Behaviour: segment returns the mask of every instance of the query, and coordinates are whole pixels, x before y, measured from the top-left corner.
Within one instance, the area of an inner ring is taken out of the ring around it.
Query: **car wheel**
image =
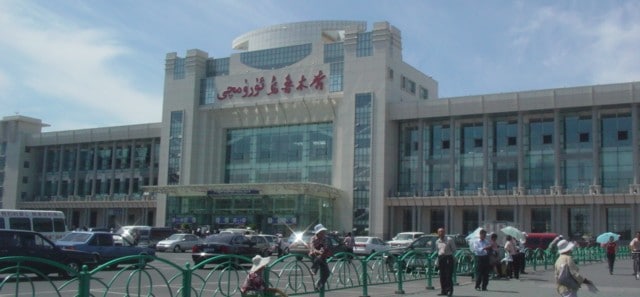
[[[173,248],[173,252],[177,253],[178,252],[182,252],[181,247],[178,245],[177,245]]]
[[[66,270],[62,270],[59,274],[62,278],[71,278],[76,276],[80,270],[81,269],[81,265],[79,262],[73,261],[71,261],[65,264],[72,270],[70,271]]]

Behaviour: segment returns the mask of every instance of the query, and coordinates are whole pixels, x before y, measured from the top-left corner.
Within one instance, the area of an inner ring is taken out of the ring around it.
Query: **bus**
[[[60,211],[38,210],[26,210],[4,209],[0,209],[0,229],[9,229],[34,231],[40,233],[47,238],[54,242],[66,234],[68,231],[65,221],[65,217],[64,213]]]

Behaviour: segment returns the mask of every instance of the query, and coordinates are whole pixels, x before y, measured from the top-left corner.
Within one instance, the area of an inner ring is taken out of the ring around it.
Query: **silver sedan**
[[[176,233],[165,239],[160,241],[156,245],[156,250],[162,252],[166,251],[181,252],[191,250],[193,246],[202,243],[202,239],[195,235],[191,234]]]

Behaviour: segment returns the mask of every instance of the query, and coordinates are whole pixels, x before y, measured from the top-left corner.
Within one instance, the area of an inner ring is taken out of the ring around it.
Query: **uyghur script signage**
[[[243,98],[252,97],[256,97],[266,92],[267,96],[275,95],[281,92],[285,94],[290,94],[293,92],[301,92],[308,89],[323,90],[324,88],[324,82],[326,75],[320,70],[317,74],[313,75],[313,79],[309,82],[305,75],[301,75],[299,79],[295,82],[289,73],[284,78],[281,85],[277,77],[273,75],[269,84],[268,92],[266,89],[265,77],[259,77],[255,79],[255,84],[251,86],[247,79],[244,80],[244,86],[229,86],[222,92],[217,94],[217,99],[220,100],[231,99],[235,96],[239,96]]]

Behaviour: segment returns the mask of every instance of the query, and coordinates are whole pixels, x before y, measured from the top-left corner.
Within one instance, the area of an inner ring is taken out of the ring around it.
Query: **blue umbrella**
[[[616,241],[619,240],[620,235],[612,232],[606,232],[597,236],[596,241],[597,242],[603,244],[603,243],[607,243],[611,237],[613,237],[615,242]]]

